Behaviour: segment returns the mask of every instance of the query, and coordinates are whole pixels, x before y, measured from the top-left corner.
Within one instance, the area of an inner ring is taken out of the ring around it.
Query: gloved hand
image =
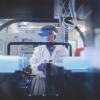
[[[45,73],[45,65],[46,64],[42,63],[38,66],[38,70],[43,72],[44,75]]]

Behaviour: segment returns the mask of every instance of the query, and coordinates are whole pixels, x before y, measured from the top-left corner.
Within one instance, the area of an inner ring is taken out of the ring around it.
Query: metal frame
[[[72,56],[72,47],[70,43],[66,43],[58,42],[53,43],[51,42],[10,42],[7,47],[7,55],[10,55],[10,52],[11,48],[9,48],[13,45],[46,45],[50,44],[57,45],[65,45],[66,48],[70,47],[69,48],[69,52],[70,50],[69,55]]]

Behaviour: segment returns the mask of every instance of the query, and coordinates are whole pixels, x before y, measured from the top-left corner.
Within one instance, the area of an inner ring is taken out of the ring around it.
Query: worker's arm
[[[32,73],[33,74],[38,75],[36,74],[41,74],[41,73],[38,69],[38,67],[41,63],[40,59],[42,58],[39,57],[41,52],[40,49],[40,47],[36,47],[33,52],[33,54],[29,61],[30,65],[31,65]]]
[[[39,53],[39,49],[40,48],[36,47],[33,52],[32,56],[29,61],[30,65],[33,66],[37,64],[38,62]]]

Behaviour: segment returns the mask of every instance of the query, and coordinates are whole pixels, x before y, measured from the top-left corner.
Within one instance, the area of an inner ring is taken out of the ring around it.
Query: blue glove
[[[38,70],[43,72],[44,74],[45,72],[45,65],[46,64],[42,63],[38,66]]]

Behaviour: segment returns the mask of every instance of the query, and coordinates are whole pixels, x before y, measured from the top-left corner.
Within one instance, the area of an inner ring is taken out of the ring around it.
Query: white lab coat
[[[33,50],[33,54],[29,61],[32,69],[32,74],[39,75],[41,76],[43,74],[40,70],[39,72],[37,66],[38,68],[38,64],[39,65],[45,61],[46,60],[47,61],[52,60],[52,62],[58,61],[57,60],[59,57],[68,56],[68,51],[65,47],[65,46],[60,45],[56,45],[56,46],[51,56],[50,53],[47,48],[46,45],[43,45],[41,46],[36,47],[34,51]]]

